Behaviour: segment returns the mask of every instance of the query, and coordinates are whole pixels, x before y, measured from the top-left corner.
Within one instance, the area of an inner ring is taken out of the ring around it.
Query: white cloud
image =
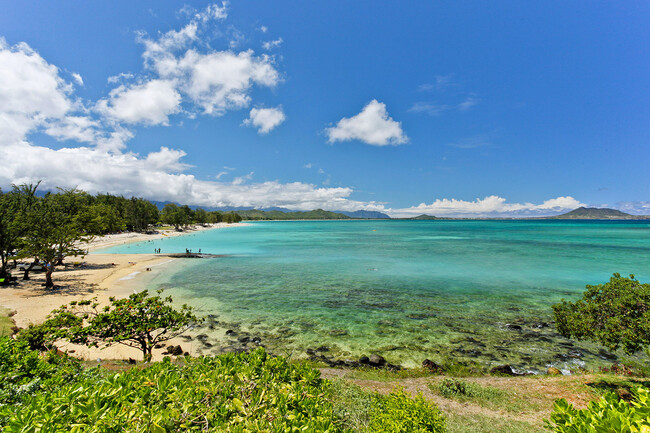
[[[253,178],[254,172],[251,172],[246,175],[238,177],[235,177],[233,181],[232,180],[232,185],[241,185],[245,183]]]
[[[268,29],[266,26],[262,26],[258,29],[263,33],[267,33]]]
[[[635,215],[650,215],[650,201],[624,201],[616,204],[616,208],[624,212],[629,213]]]
[[[433,102],[415,102],[408,111],[418,113],[423,112],[431,116],[436,116],[440,115],[446,111],[450,110],[452,107],[448,105],[444,104],[440,104]]]
[[[281,106],[274,108],[254,108],[250,110],[249,118],[244,121],[244,124],[258,128],[258,133],[262,134],[266,134],[282,123],[283,123],[286,118]]]
[[[278,47],[283,43],[283,39],[281,38],[277,38],[279,39],[263,42],[262,47],[266,50],[270,50]]]
[[[321,168],[319,168],[318,171],[319,174],[325,174],[325,171]]]
[[[69,111],[73,109],[74,103],[69,96],[73,90],[72,86],[61,78],[57,67],[48,63],[25,43],[21,43],[11,47],[7,45],[4,39],[0,38],[0,144],[7,142],[14,142],[22,139],[28,132],[49,122],[64,118]]]
[[[115,84],[121,81],[125,80],[129,80],[135,77],[132,73],[119,73],[119,74],[112,76],[108,77],[107,82],[110,84]]]
[[[460,217],[499,217],[530,216],[551,215],[575,209],[585,204],[569,196],[550,199],[538,205],[530,203],[507,203],[506,199],[498,196],[493,195],[471,201],[452,199],[437,199],[430,204],[422,203],[420,205],[407,208],[389,210],[391,215],[405,217],[425,214],[437,216]]]
[[[303,168],[311,169],[313,165],[311,164],[313,163],[308,163],[304,165]]]
[[[170,80],[162,80],[156,79],[139,85],[119,86],[111,91],[108,99],[102,99],[97,103],[96,108],[102,114],[113,119],[130,124],[159,125],[157,124],[168,125],[169,116],[180,111],[181,95],[175,90],[175,83]]]
[[[380,146],[405,144],[409,139],[404,133],[401,127],[401,123],[396,121],[389,117],[386,109],[386,105],[376,100],[371,100],[362,110],[359,114],[349,118],[342,118],[335,126],[326,129],[329,142],[359,140],[371,145]]]
[[[69,140],[74,140],[79,142],[94,143],[99,137],[99,133],[100,123],[87,116],[72,116],[72,115],[47,124],[46,123],[44,132],[49,135],[60,141]]]
[[[467,110],[473,107],[479,103],[479,99],[473,96],[469,96],[463,101],[457,105],[458,110],[463,111]]]
[[[73,73],[71,74],[73,78],[77,83],[78,85],[83,86],[84,82],[83,83],[83,79],[80,74],[76,73]]]

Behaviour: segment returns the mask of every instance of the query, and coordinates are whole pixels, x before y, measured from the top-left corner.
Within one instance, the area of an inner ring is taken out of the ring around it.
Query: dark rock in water
[[[237,339],[239,343],[245,344],[251,341],[249,336],[242,336]]]
[[[412,314],[408,314],[406,317],[413,320],[424,320],[428,318],[433,316],[434,315],[423,313],[414,313]]]
[[[547,370],[547,374],[550,375],[562,375],[562,372],[558,369],[554,367],[549,367]]]
[[[344,336],[348,335],[348,332],[346,330],[342,329],[334,329],[329,332],[329,335],[334,336]]]
[[[541,329],[546,328],[550,326],[548,323],[544,322],[536,322],[531,325],[532,328],[537,329]]]
[[[602,359],[604,360],[611,361],[615,361],[619,358],[616,355],[608,352],[603,349],[600,349],[597,355]]]
[[[237,334],[237,332],[231,329],[230,329],[225,332],[225,335],[230,336],[236,336]]]
[[[510,330],[521,331],[522,329],[523,328],[519,325],[513,324],[505,324],[506,328]]]
[[[309,355],[316,355],[316,351],[314,349],[308,348],[307,350],[306,348],[306,353]]]
[[[370,360],[369,357],[365,356],[363,356],[359,359],[359,363],[363,365],[368,365],[370,364]]]
[[[206,334],[200,334],[196,336],[197,339],[201,341],[206,340],[208,339],[208,335]]]
[[[518,374],[514,371],[510,365],[501,365],[499,366],[493,367],[490,371],[491,374],[497,374],[511,376],[516,376],[520,375]]]
[[[208,326],[208,327],[210,330],[214,330],[215,328],[214,324],[210,323]]]
[[[583,355],[580,351],[576,350],[571,350],[567,355],[568,357],[574,359],[578,359],[582,357],[583,357]]]
[[[433,361],[429,359],[425,359],[422,363],[422,367],[426,369],[431,371],[440,372],[444,370],[444,368]]]
[[[485,348],[487,346],[482,342],[473,338],[474,337],[468,337],[463,340],[474,345]]]
[[[369,359],[369,365],[377,367],[382,367],[386,365],[386,360],[381,356],[376,354],[372,354]]]
[[[327,346],[321,346],[317,348],[316,351],[321,352],[327,352],[331,349]]]
[[[255,344],[258,344],[258,346],[261,342],[262,341],[260,337],[256,336],[256,337],[251,338],[251,342]]]
[[[185,342],[189,342],[193,340],[193,337],[190,335],[183,335],[179,337],[185,341]]]
[[[358,362],[353,360],[348,359],[344,359],[346,360],[343,360],[343,365],[350,368],[358,368],[362,365]]]
[[[208,340],[203,340],[202,343],[203,346],[207,348],[209,348],[213,347],[213,344],[207,341]]]

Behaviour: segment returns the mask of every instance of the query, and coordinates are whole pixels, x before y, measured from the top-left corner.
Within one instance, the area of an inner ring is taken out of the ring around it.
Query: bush
[[[635,393],[635,397],[631,404],[619,399],[615,393],[609,393],[596,402],[591,402],[585,410],[576,409],[564,399],[556,401],[554,405],[554,411],[551,415],[551,420],[546,422],[547,427],[557,433],[635,432],[650,432],[650,390],[642,388],[638,388]]]
[[[421,394],[418,394],[414,400],[402,390],[397,390],[385,397],[377,399],[371,413],[371,420],[368,431],[380,433],[399,433],[403,432],[424,433],[428,432],[435,433],[442,433],[446,432],[446,424],[443,416],[435,404],[427,402]]]
[[[80,363],[67,355],[59,355],[54,352],[49,352],[41,356],[38,351],[31,351],[26,342],[13,340],[9,337],[1,337],[0,342],[0,406],[17,403],[23,400],[39,390],[45,390],[54,389],[73,380],[83,372]]]

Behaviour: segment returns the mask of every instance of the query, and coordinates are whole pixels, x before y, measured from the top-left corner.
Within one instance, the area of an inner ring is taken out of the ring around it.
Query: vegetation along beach
[[[650,161],[649,2],[515,2],[262,1],[4,1],[0,2],[0,433],[171,433],[175,432],[288,433],[650,433]]]

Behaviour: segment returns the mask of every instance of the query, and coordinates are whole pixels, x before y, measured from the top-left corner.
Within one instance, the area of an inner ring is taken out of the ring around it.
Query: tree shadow
[[[593,382],[591,382],[585,384],[602,394],[613,392],[617,394],[619,398],[630,402],[633,398],[633,392],[640,386],[647,388],[650,388],[650,379],[640,378],[618,378],[615,377],[611,378],[603,378]]]

